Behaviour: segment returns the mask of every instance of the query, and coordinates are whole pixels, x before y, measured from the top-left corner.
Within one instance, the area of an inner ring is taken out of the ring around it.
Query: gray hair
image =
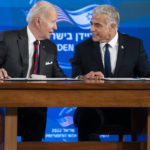
[[[30,10],[26,18],[27,22],[30,23],[33,19],[34,17],[39,16],[42,18],[44,18],[46,13],[48,9],[55,8],[55,6],[49,2],[47,1],[39,1],[37,2],[36,2]]]
[[[97,6],[93,11],[93,14],[106,14],[108,17],[108,25],[113,24],[111,23],[115,23],[117,26],[118,27],[120,19],[119,13],[116,9],[116,8],[110,5],[99,5],[101,6]]]

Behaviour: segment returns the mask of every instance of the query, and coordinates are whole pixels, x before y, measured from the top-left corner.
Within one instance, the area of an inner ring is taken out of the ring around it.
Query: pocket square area
[[[52,60],[51,62],[45,62],[45,65],[49,65],[53,64]]]

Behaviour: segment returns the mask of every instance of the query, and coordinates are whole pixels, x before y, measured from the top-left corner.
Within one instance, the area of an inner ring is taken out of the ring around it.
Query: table
[[[17,132],[17,107],[62,107],[66,106],[73,107],[77,106],[78,107],[125,107],[148,108],[148,130],[147,134],[148,138],[147,146],[147,150],[150,150],[150,107],[150,82],[144,82],[140,81],[134,82],[110,82],[100,83],[91,81],[87,82],[83,81],[41,81],[35,82],[37,81],[32,82],[16,81],[17,82],[11,81],[4,82],[0,83],[0,107],[6,107],[5,126],[5,135],[4,144],[5,150],[17,150],[17,144],[16,140]],[[140,147],[144,147],[140,145],[136,147],[140,150],[144,150],[146,148],[138,148]],[[87,143],[82,143],[79,145],[83,145]],[[79,149],[78,145],[76,149]],[[46,143],[42,145],[47,145]],[[77,141],[77,145],[79,144]],[[99,143],[99,145],[103,143]],[[66,145],[66,143],[63,144]]]

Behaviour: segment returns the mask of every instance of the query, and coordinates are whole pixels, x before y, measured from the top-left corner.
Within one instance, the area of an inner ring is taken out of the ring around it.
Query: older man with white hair
[[[18,30],[5,31],[1,33],[0,48],[0,79],[3,80],[4,78],[17,77],[22,78],[20,77],[26,78],[25,77],[29,78],[31,74],[45,75],[48,77],[65,77],[64,73],[59,66],[57,62],[57,50],[56,45],[49,40],[50,37],[53,31],[57,29],[56,21],[57,19],[57,13],[56,9],[54,5],[46,1],[38,1],[30,10],[27,16],[27,20],[28,24],[24,29]],[[19,133],[22,137],[22,141],[41,141],[42,137],[44,137],[45,133],[46,120],[47,108],[18,108],[18,119]]]

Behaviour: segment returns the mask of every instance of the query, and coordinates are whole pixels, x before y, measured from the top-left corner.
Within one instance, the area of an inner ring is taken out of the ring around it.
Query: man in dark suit
[[[92,80],[100,80],[106,77],[122,77],[127,78],[146,77],[150,77],[150,65],[148,61],[146,53],[144,49],[142,41],[139,39],[117,32],[119,21],[119,14],[115,8],[110,5],[100,5],[94,9],[92,18],[91,22],[91,26],[92,38],[86,40],[82,42],[77,45],[72,63],[72,77],[82,76],[82,78]],[[117,123],[121,125],[125,125],[129,126],[129,121],[126,116],[130,115],[129,109],[125,109],[123,110],[119,109],[101,108],[77,108],[74,115],[74,121],[78,128],[79,138],[80,141],[90,140],[94,141],[99,140],[98,133],[100,131],[100,127],[108,123]]]
[[[46,1],[40,1],[36,3],[30,10],[27,17],[28,25],[23,29],[19,30],[5,31],[1,33],[0,48],[0,77],[1,79],[13,77],[25,78],[29,78],[32,73],[34,68],[32,67],[34,63],[33,64],[34,48],[34,41],[38,41],[39,44],[36,47],[37,51],[37,55],[36,57],[38,61],[37,63],[38,68],[37,69],[37,74],[41,75],[45,75],[48,77],[65,77],[64,73],[59,66],[57,62],[57,50],[56,45],[49,40],[50,37],[53,31],[57,29],[56,23],[57,17],[57,12],[55,6],[50,3]],[[42,137],[44,137],[45,133],[46,120],[47,108],[18,108],[18,115],[19,133],[22,137],[22,141],[41,141]]]

